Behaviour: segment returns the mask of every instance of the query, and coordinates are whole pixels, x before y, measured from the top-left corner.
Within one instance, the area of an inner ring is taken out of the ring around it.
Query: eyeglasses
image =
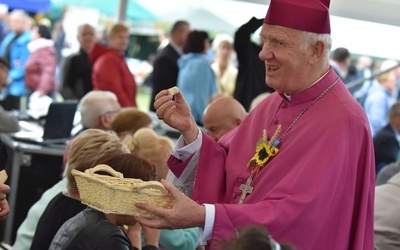
[[[121,108],[119,108],[119,109],[111,111],[104,112],[103,114],[105,115],[109,115],[113,114],[118,113],[123,109]]]

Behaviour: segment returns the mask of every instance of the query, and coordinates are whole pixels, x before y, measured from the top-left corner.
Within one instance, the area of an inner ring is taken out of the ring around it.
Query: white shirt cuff
[[[173,156],[179,160],[184,161],[201,148],[202,140],[202,133],[200,128],[199,132],[196,140],[191,143],[187,145],[186,146],[182,136],[180,136],[176,143],[174,151],[172,153]]]
[[[215,220],[215,205],[209,204],[203,204],[205,208],[205,223],[204,228],[199,228],[199,244],[203,246],[206,245],[208,240],[211,240],[212,236],[213,229]]]

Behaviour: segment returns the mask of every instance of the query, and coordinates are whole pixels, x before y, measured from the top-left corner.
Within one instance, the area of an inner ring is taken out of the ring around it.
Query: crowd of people
[[[30,209],[19,229],[12,249],[201,249],[317,249],[390,250],[400,248],[400,225],[398,221],[400,174],[400,84],[399,63],[393,60],[375,61],[365,55],[353,59],[349,49],[339,48],[333,50],[329,17],[329,0],[313,0],[306,4],[295,1],[272,0],[264,19],[252,18],[237,29],[233,37],[223,33],[211,38],[206,31],[191,29],[190,20],[179,20],[172,25],[169,34],[169,43],[158,50],[152,63],[153,71],[149,77],[152,87],[149,112],[138,109],[136,99],[139,88],[126,62],[124,53],[128,48],[130,28],[121,22],[108,28],[105,45],[97,40],[95,28],[88,24],[78,26],[79,51],[62,59],[52,36],[51,25],[45,22],[35,22],[22,10],[12,10],[8,16],[9,30],[0,44],[0,86],[3,98],[0,104],[0,132],[7,133],[18,131],[18,119],[5,110],[22,109],[25,101],[47,96],[55,100],[59,92],[64,99],[77,99],[83,131],[71,138],[65,151],[63,178],[43,195]],[[99,164],[106,164],[126,177],[160,181],[175,200],[173,209],[165,209],[138,202],[137,207],[155,215],[153,219],[104,213],[82,204],[72,170],[84,171]],[[153,127],[154,122],[162,122],[180,133],[179,139],[157,134]],[[5,219],[10,209],[5,196],[11,188],[4,184],[0,186],[0,218]],[[166,90],[175,86],[181,90],[173,95]],[[256,42],[252,37],[261,26],[260,37]],[[358,79],[364,79],[356,88],[351,84]]]

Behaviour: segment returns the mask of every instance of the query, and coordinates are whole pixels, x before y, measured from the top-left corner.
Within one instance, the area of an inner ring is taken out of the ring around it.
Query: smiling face
[[[315,52],[311,46],[304,46],[305,42],[304,40],[303,32],[292,29],[274,25],[264,24],[260,33],[263,42],[262,46],[262,50],[259,55],[260,59],[265,62],[266,74],[266,78],[265,78],[267,85],[273,88],[280,93],[292,94],[300,92],[309,86],[310,73],[314,70],[315,58]]]

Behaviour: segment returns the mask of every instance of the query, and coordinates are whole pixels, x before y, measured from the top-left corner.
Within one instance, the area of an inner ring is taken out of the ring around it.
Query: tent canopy
[[[44,12],[44,13],[48,11],[50,6],[50,0],[0,0],[0,3],[3,4],[7,5],[10,9],[22,9],[28,12]]]
[[[85,8],[90,8],[99,10],[101,14],[102,13],[112,16],[117,16],[118,5],[118,1],[112,0],[0,0],[0,3],[7,5],[11,9],[22,9],[29,12],[37,12],[54,14],[55,13],[61,13],[63,8],[66,6],[75,6]],[[151,21],[156,19],[155,15],[134,0],[127,0],[126,17],[127,20],[147,20]]]
[[[51,0],[51,11],[58,11],[66,6],[75,6],[85,8],[91,8],[99,10],[102,13],[112,16],[117,16],[118,2],[119,1],[111,0],[56,0]],[[134,0],[128,0],[128,5],[126,11],[126,20],[155,20],[155,15],[151,12],[139,4]],[[17,0],[10,0],[15,1]],[[36,0],[29,0],[34,1]]]

